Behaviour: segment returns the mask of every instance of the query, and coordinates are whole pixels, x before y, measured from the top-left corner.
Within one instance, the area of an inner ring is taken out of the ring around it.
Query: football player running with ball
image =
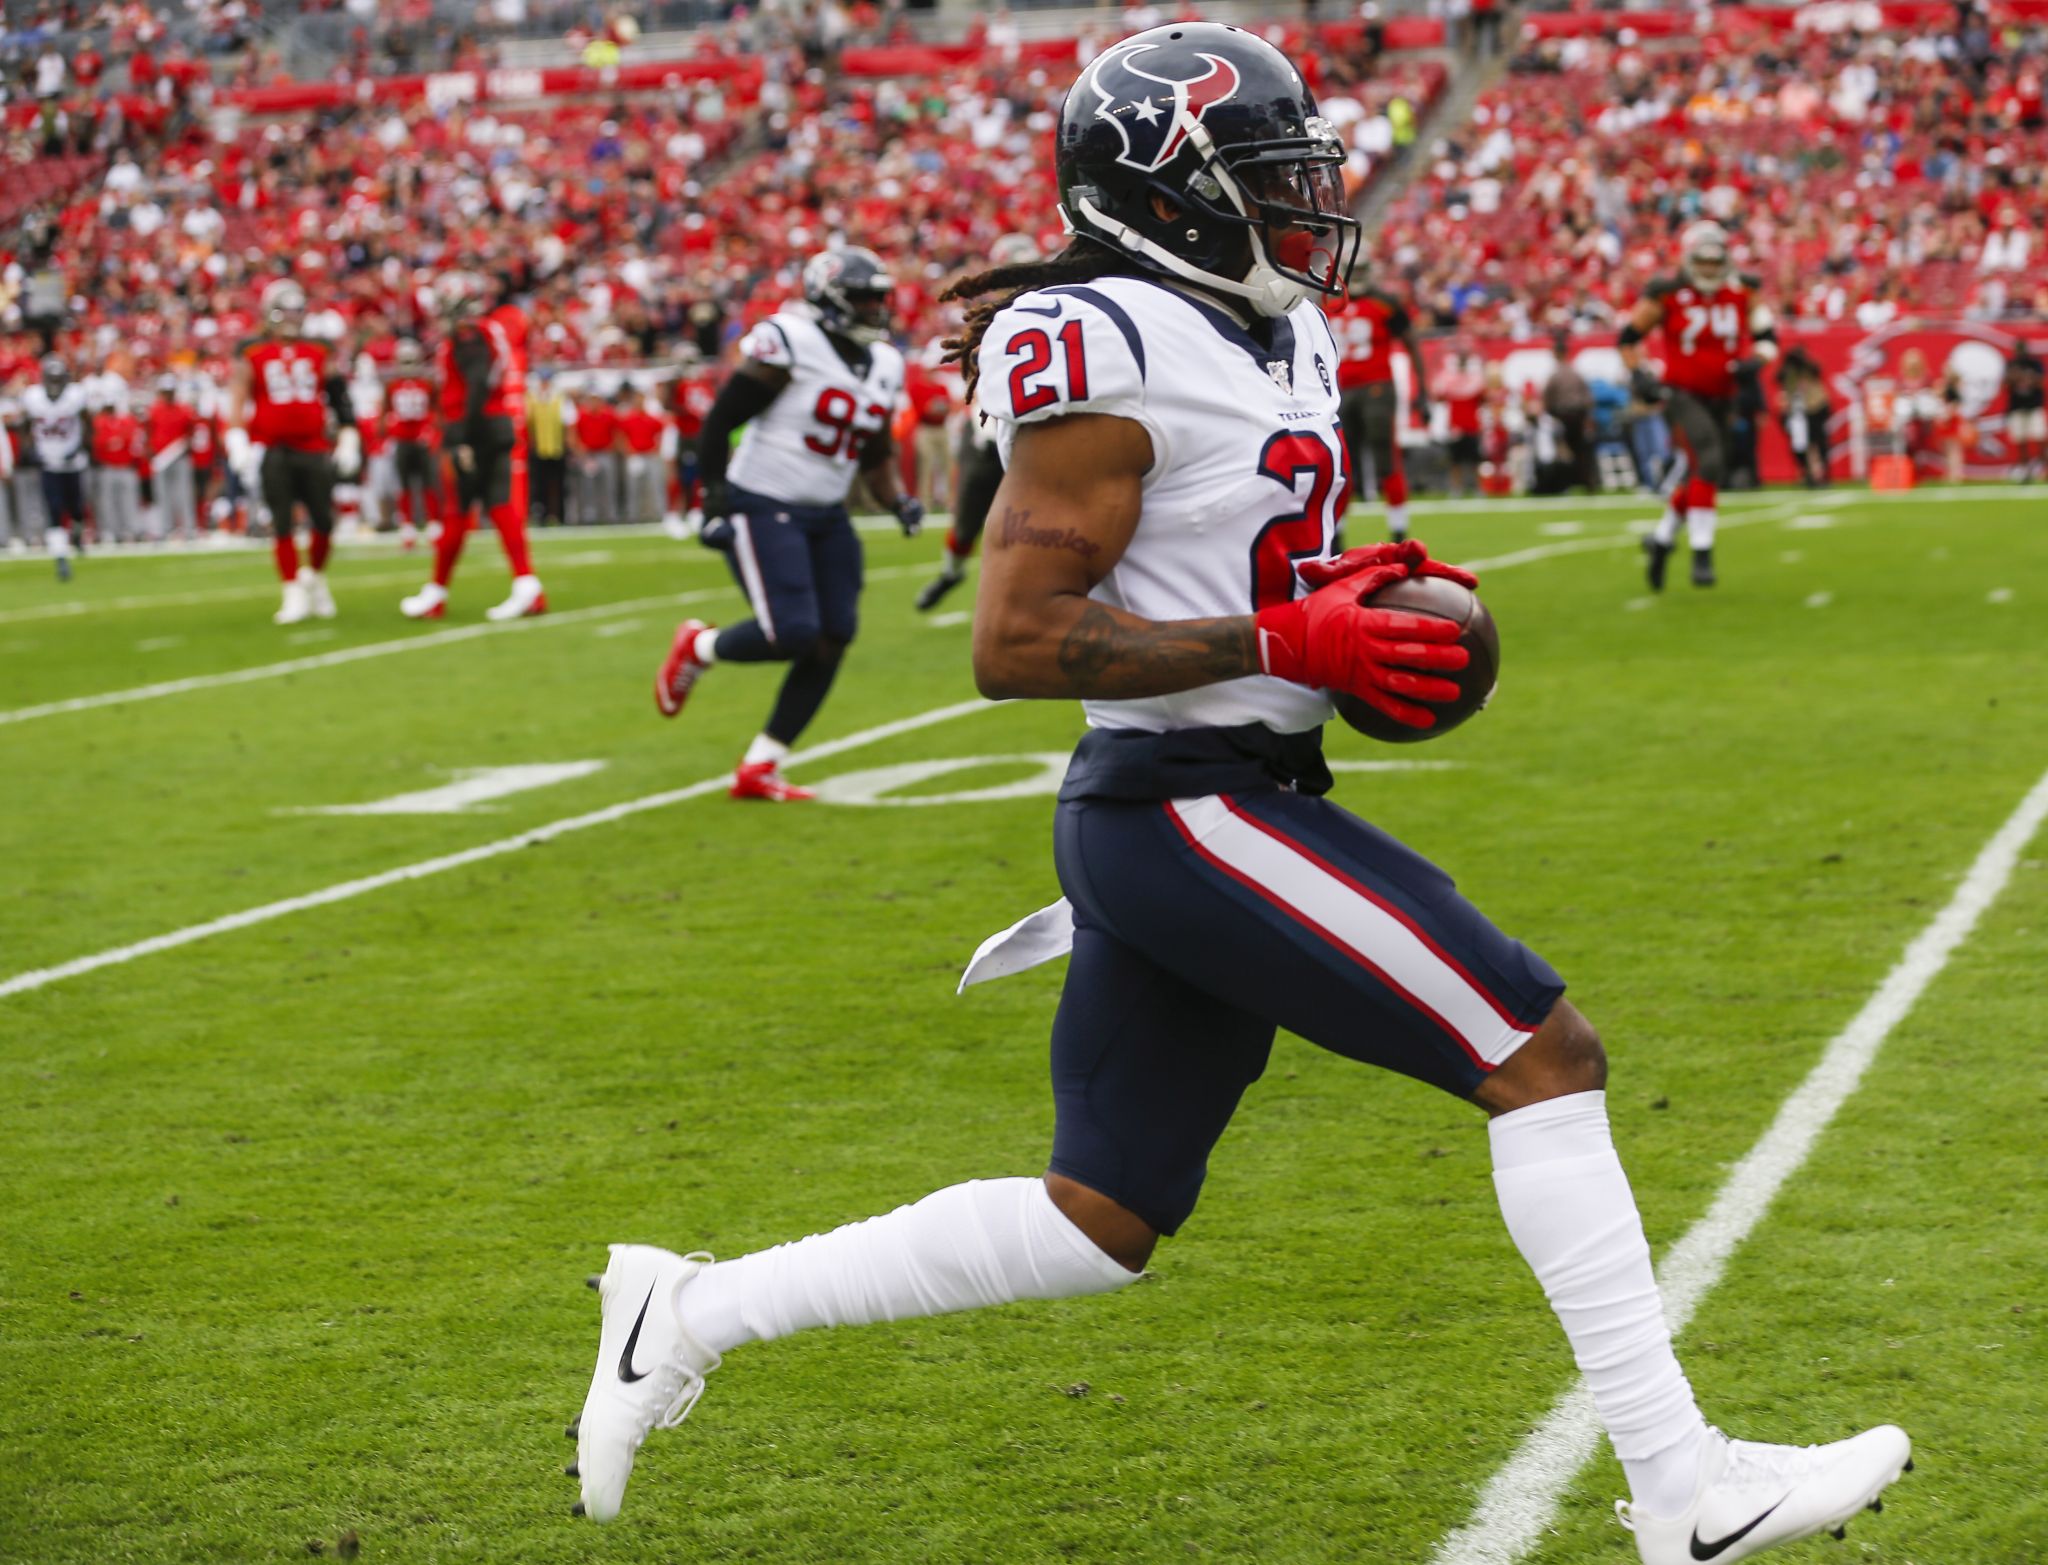
[[[655,680],[656,707],[667,717],[679,714],[695,681],[715,662],[785,662],[789,667],[764,728],[746,751],[730,786],[732,798],[787,802],[813,797],[782,777],[781,762],[822,705],[856,630],[863,555],[845,501],[857,472],[910,537],[920,530],[924,507],[900,491],[890,419],[904,384],[904,359],[889,342],[891,277],[873,252],[849,247],[819,253],[803,269],[804,305],[773,314],[750,330],[740,344],[742,359],[704,419],[699,453],[704,519],[699,541],[726,554],[755,617],[719,630],[698,619],[681,624]],[[747,427],[728,469],[729,437],[743,424]]]
[[[1470,581],[1411,542],[1334,552],[1342,485],[1334,343],[1315,300],[1339,291],[1360,232],[1341,195],[1342,146],[1288,59],[1252,33],[1190,22],[1141,32],[1096,58],[1067,96],[1057,137],[1060,198],[1077,237],[1060,256],[967,279],[966,363],[1005,446],[1008,468],[991,527],[973,643],[977,683],[992,698],[1081,699],[1092,724],[1071,764],[1054,823],[1054,860],[1067,898],[987,943],[975,961],[1012,969],[1072,950],[1051,1042],[1056,1126],[1046,1175],[969,1181],[867,1221],[724,1262],[618,1244],[601,1279],[601,1351],[576,1431],[582,1512],[614,1516],[643,1437],[684,1417],[725,1353],[802,1330],[1124,1288],[1191,1214],[1214,1146],[1283,1026],[1341,1055],[1439,1085],[1488,1113],[1497,1197],[1511,1237],[1545,1289],[1627,1473],[1633,1499],[1620,1510],[1647,1565],[1730,1560],[1843,1523],[1908,1465],[1908,1438],[1889,1425],[1819,1448],[1734,1441],[1707,1425],[1674,1355],[1641,1221],[1608,1128],[1602,1044],[1543,958],[1496,928],[1424,858],[1331,802],[1319,734],[1339,690],[1425,729],[1465,655],[1451,625],[1366,605],[1380,586],[1416,574]]]
[[[1692,547],[1692,584],[1704,588],[1716,584],[1712,552],[1717,520],[1717,495],[1725,479],[1739,373],[1776,357],[1775,325],[1769,310],[1755,299],[1756,279],[1734,272],[1727,233],[1715,222],[1702,220],[1689,226],[1681,237],[1682,263],[1676,276],[1654,280],[1619,335],[1619,347],[1638,401],[1655,404],[1663,391],[1643,347],[1653,339],[1665,365],[1662,386],[1670,390],[1666,413],[1674,439],[1674,456],[1660,483],[1667,509],[1644,544],[1648,585],[1660,592],[1682,518]]]

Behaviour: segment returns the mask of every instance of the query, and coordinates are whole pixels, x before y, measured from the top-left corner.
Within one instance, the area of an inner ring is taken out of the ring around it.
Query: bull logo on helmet
[[[1157,75],[1140,68],[1138,60],[1160,46],[1146,44],[1109,51],[1099,60],[1088,81],[1101,101],[1095,115],[1117,129],[1125,148],[1116,161],[1147,173],[1157,172],[1173,159],[1209,109],[1234,97],[1242,79],[1230,60],[1205,52],[1196,56],[1209,67],[1203,75],[1186,79]]]

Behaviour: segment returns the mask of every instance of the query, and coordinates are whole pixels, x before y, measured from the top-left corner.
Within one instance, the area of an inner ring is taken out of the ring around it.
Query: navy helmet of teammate
[[[703,498],[701,542],[724,553],[753,610],[753,618],[719,629],[696,619],[680,625],[654,683],[657,707],[667,717],[678,714],[696,680],[713,662],[782,662],[789,665],[766,723],[736,769],[731,791],[736,798],[788,801],[812,797],[783,778],[780,765],[822,704],[856,631],[863,556],[845,501],[857,475],[911,536],[921,527],[923,505],[900,491],[890,422],[905,382],[903,356],[889,343],[892,278],[878,256],[863,248],[819,252],[803,267],[803,303],[757,323],[740,342],[741,360],[704,418],[699,454]],[[743,425],[746,430],[728,464],[729,437]]]
[[[1601,1044],[1546,962],[1492,925],[1424,858],[1332,803],[1319,735],[1340,690],[1426,728],[1465,654],[1429,621],[1368,606],[1380,585],[1421,573],[1471,581],[1412,542],[1336,552],[1341,450],[1332,341],[1314,298],[1339,288],[1349,241],[1336,175],[1345,153],[1288,60],[1251,33],[1187,22],[1141,33],[1097,57],[1067,96],[1058,165],[1076,243],[1054,261],[969,278],[968,363],[1009,460],[987,541],[974,640],[976,682],[988,697],[1081,699],[1091,720],[1063,784],[1052,836],[1064,900],[984,944],[969,978],[1072,952],[1051,1041],[1056,1121],[1047,1175],[961,1183],[885,1215],[721,1264],[642,1245],[616,1245],[601,1280],[601,1351],[577,1430],[581,1507],[600,1520],[616,1514],[641,1439],[685,1415],[724,1352],[797,1330],[1108,1291],[1128,1285],[1193,1210],[1212,1150],[1283,1026],[1339,1054],[1413,1075],[1489,1112],[1496,1188],[1508,1229],[1557,1311],[1635,1493],[1624,1513],[1646,1565],[1734,1559],[1841,1522],[1897,1477],[1911,1448],[1889,1425],[1831,1447],[1783,1447],[1728,1440],[1706,1425],[1672,1351],[1649,1249],[1607,1125]]]
[[[964,581],[966,564],[978,542],[1004,470],[992,425],[971,404],[959,435],[956,457],[958,475],[952,520],[945,539],[940,572],[919,591],[914,606],[921,612],[928,612]],[[1037,242],[1027,234],[1004,235],[990,249],[990,264],[997,268],[1037,263],[1043,257]]]

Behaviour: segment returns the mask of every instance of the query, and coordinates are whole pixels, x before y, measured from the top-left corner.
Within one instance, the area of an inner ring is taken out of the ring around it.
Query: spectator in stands
[[[578,420],[574,401],[559,390],[553,369],[540,368],[526,406],[533,479],[534,513],[541,525],[560,525],[567,519],[566,479],[570,432]]]
[[[1577,482],[1590,494],[1600,488],[1595,467],[1593,431],[1594,397],[1588,381],[1571,361],[1569,339],[1561,333],[1551,339],[1556,363],[1541,393],[1541,409],[1553,422],[1559,449],[1556,457],[1571,474],[1564,487]]]
[[[2031,248],[2031,237],[2027,229],[2021,225],[2018,209],[2010,204],[2000,208],[1996,224],[1986,237],[1979,252],[1978,269],[1984,273],[2020,273],[2027,271]]]
[[[1436,379],[1433,389],[1437,403],[1445,409],[1445,428],[1450,492],[1455,498],[1476,494],[1481,460],[1482,402],[1485,386],[1478,355],[1469,352],[1455,355],[1448,370]]]
[[[1950,483],[1960,483],[1964,476],[1966,451],[1977,443],[1976,429],[1966,414],[1960,375],[1953,367],[1944,374],[1937,400],[1939,409],[1933,429],[1933,443],[1941,459],[1944,475]]]
[[[2005,431],[2015,477],[2030,483],[2043,475],[2044,464],[2048,464],[2048,412],[2044,412],[2044,363],[2026,340],[2017,340],[2004,368],[2003,387],[2006,398]]]
[[[904,391],[912,406],[915,425],[912,445],[917,478],[916,493],[929,512],[943,509],[950,504],[952,468],[948,425],[955,402],[943,372],[944,345],[936,338],[908,367]]]
[[[1799,474],[1809,489],[1827,486],[1830,476],[1829,442],[1832,401],[1822,367],[1803,346],[1794,346],[1782,357],[1778,375],[1781,399],[1781,422]]]
[[[66,89],[70,69],[65,57],[53,42],[46,45],[36,59],[34,69],[34,95],[40,100],[51,100],[60,96]]]
[[[585,525],[616,520],[619,513],[620,466],[619,459],[620,432],[617,411],[594,387],[587,391],[577,406],[573,432],[578,457],[577,522]]]
[[[125,386],[93,418],[91,441],[91,467],[88,480],[97,541],[102,545],[142,541],[140,483],[140,470],[148,459],[143,427],[130,411]]]
[[[1759,488],[1761,428],[1768,413],[1768,402],[1762,383],[1762,361],[1750,358],[1734,366],[1735,389],[1733,415],[1729,424],[1725,488],[1733,490]]]
[[[1473,52],[1482,60],[1491,58],[1502,51],[1502,0],[1468,0],[1471,15]]]
[[[668,465],[661,450],[669,427],[666,418],[647,394],[629,386],[618,393],[619,439],[623,455],[625,487],[625,520],[635,523],[652,523],[662,516],[666,496]]]

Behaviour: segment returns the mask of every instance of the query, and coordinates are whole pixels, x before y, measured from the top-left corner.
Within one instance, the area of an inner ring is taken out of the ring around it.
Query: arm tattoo
[[[1259,673],[1254,624],[1250,617],[1170,622],[1147,622],[1121,618],[1104,605],[1090,600],[1059,646],[1058,664],[1074,695],[1102,699],[1128,699],[1173,692]]]
[[[1070,551],[1085,559],[1091,559],[1102,551],[1100,545],[1072,528],[1037,528],[1029,525],[1030,509],[1006,506],[996,529],[996,536],[1005,547],[1018,546]]]

